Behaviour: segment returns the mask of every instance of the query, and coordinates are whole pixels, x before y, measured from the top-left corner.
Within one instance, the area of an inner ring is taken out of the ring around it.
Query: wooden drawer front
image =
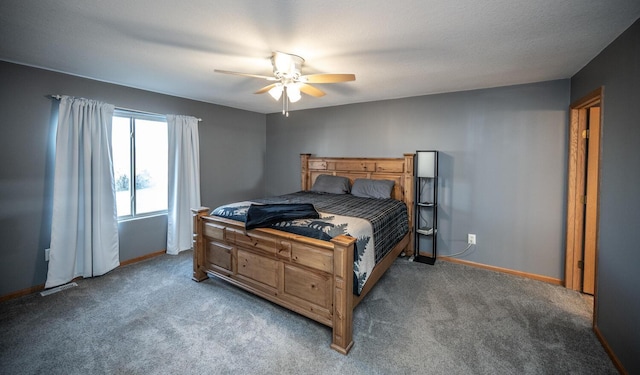
[[[331,307],[331,277],[327,274],[320,274],[289,265],[285,265],[284,272],[284,291],[288,294],[302,299],[322,307],[327,308]]]
[[[293,243],[291,251],[291,258],[292,262],[307,266],[319,270],[326,272],[331,273],[333,269],[333,265],[332,252],[328,250],[324,250],[314,249],[304,245],[303,244]]]
[[[225,227],[218,225],[210,223],[205,223],[204,228],[204,235],[213,239],[215,239],[223,241],[225,240]]]
[[[351,171],[375,171],[376,166],[376,162],[348,162],[336,162],[336,170]]]
[[[239,249],[238,252],[238,260],[237,273],[250,279],[272,287],[277,287],[278,262],[274,260]]]
[[[376,164],[376,171],[379,172],[396,172],[400,173],[404,172],[404,164],[396,162],[379,162],[377,163]]]
[[[231,261],[232,247],[227,245],[214,242],[207,242],[206,251],[206,258],[207,262],[219,267],[229,270],[231,270]]]
[[[310,161],[309,164],[309,169],[314,170],[326,170],[327,168],[327,162],[325,161]]]
[[[240,245],[244,244],[253,248],[259,249],[267,252],[275,255],[277,251],[275,239],[267,237],[263,235],[256,233],[252,233],[236,231],[235,236],[235,242]]]

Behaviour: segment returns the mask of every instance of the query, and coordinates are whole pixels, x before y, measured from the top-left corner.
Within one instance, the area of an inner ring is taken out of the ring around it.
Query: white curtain
[[[169,161],[168,177],[169,181],[168,194],[168,219],[167,254],[177,254],[181,251],[191,249],[192,245],[192,221],[191,208],[196,208],[200,206],[200,183],[199,150],[198,119],[190,116],[167,115],[169,155]]]
[[[60,101],[56,139],[53,205],[49,267],[45,287],[48,288],[64,284],[79,276],[88,277],[105,274],[119,265],[119,246],[111,145],[112,119],[114,109],[113,105],[91,100],[63,96]]]

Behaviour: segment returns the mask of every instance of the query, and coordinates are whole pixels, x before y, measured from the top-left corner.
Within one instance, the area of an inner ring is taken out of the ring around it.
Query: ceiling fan
[[[274,82],[266,86],[255,92],[257,94],[269,93],[276,101],[283,97],[283,115],[289,116],[288,110],[289,102],[294,103],[301,99],[301,93],[316,97],[322,97],[326,93],[310,84],[319,84],[355,81],[355,74],[318,74],[302,75],[300,70],[305,60],[301,57],[296,55],[276,51],[272,53],[271,60],[273,67],[273,76],[268,76],[215,69],[215,72],[263,79]]]

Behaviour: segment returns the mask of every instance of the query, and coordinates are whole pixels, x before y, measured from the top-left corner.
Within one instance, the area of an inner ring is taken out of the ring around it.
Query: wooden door
[[[598,199],[600,147],[602,89],[598,89],[572,105],[570,111],[570,137],[568,179],[567,230],[567,239],[565,277],[565,287],[595,295],[598,233]]]
[[[593,295],[595,290],[595,278],[597,235],[598,192],[599,170],[600,128],[600,107],[589,107],[588,112],[587,162],[586,183],[584,244],[582,278],[582,292]]]

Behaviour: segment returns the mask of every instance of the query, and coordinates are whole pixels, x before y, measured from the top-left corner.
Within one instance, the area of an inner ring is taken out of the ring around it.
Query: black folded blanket
[[[268,227],[279,222],[290,220],[309,218],[319,218],[319,214],[315,209],[313,204],[307,203],[301,204],[266,204],[262,205],[256,204],[251,204],[246,215],[245,228],[248,230],[261,227]]]

